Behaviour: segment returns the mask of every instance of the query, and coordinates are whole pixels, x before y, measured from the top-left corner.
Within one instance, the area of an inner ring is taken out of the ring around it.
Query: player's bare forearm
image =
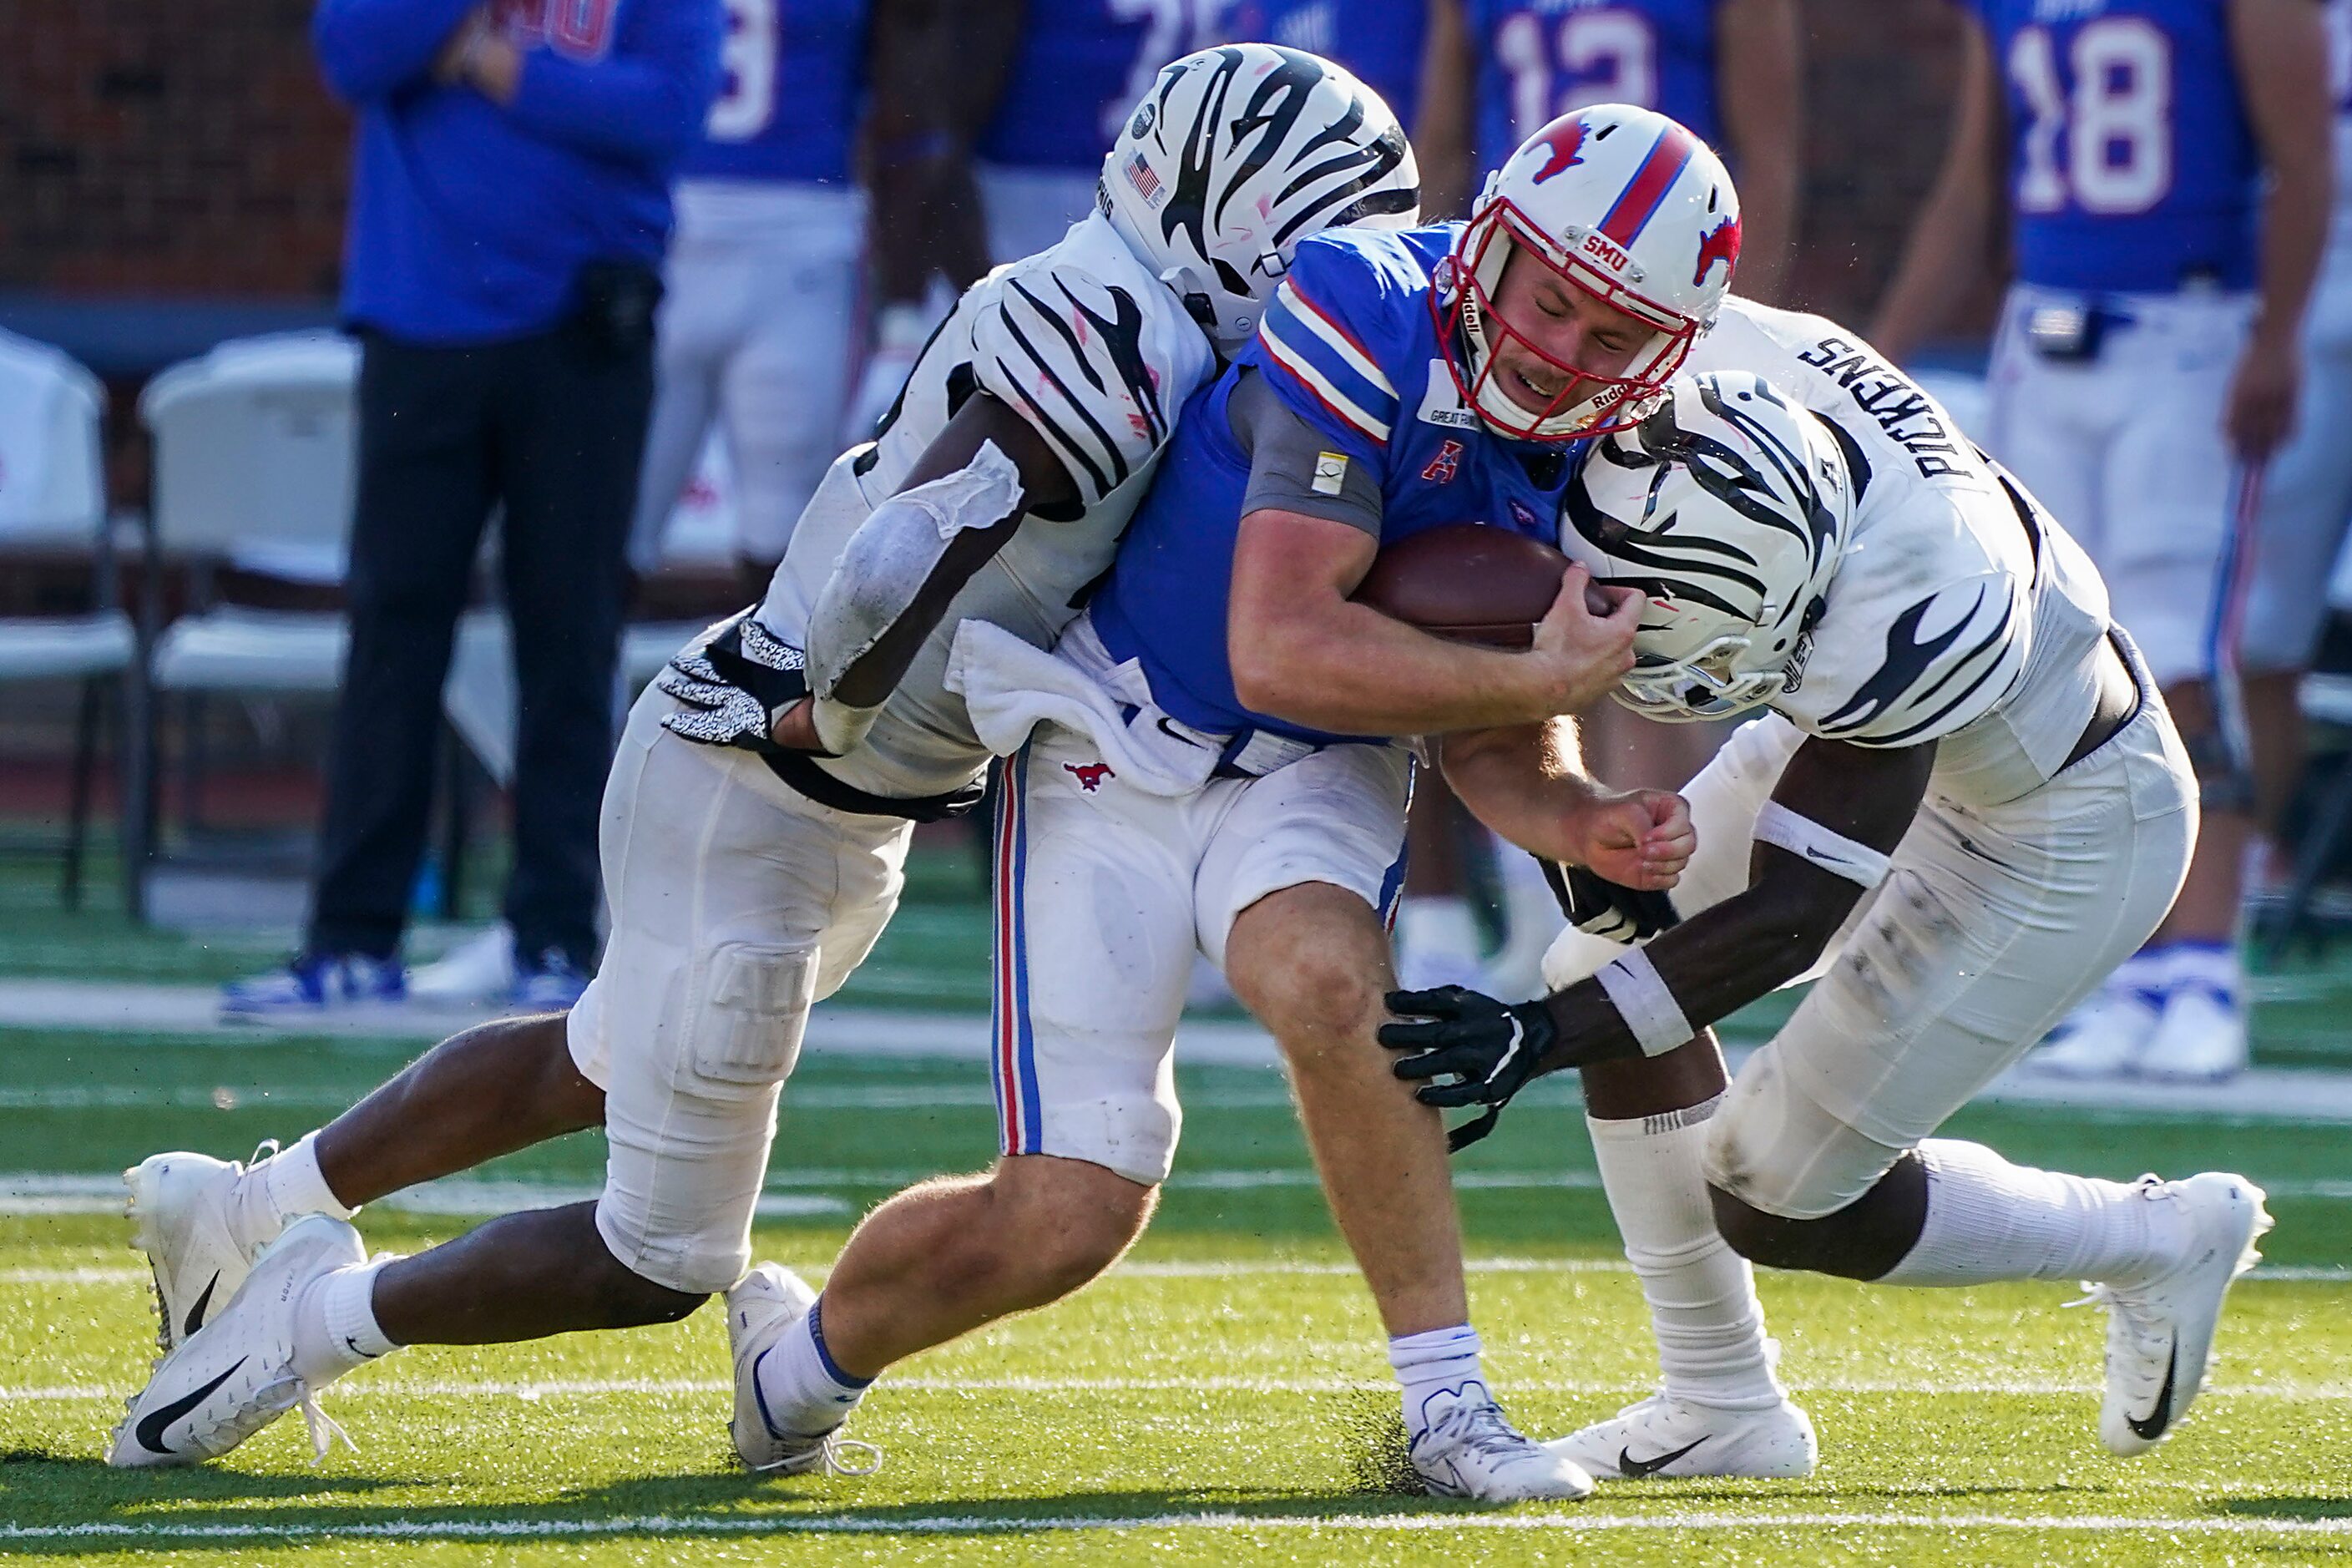
[[[1430,734],[1538,722],[1597,701],[1629,669],[1641,602],[1630,590],[1592,590],[1589,572],[1572,564],[1527,652],[1508,652],[1444,640],[1349,599],[1369,572],[1379,548],[1371,535],[1349,524],[1268,507],[1243,518],[1234,552],[1227,628],[1228,654],[1236,692],[1245,707],[1294,723],[1344,733],[1391,736]],[[1591,613],[1588,592],[1610,604],[1605,616]]]
[[[1643,950],[1695,1034],[1797,977],[1813,963],[1866,890],[1861,883],[1779,844],[1759,842],[1753,850],[1749,888],[1655,936]],[[1808,740],[1792,757],[1771,797],[1776,804],[1825,831],[1883,855],[1891,854],[1911,826],[1932,771],[1935,744],[1886,750],[1814,740]],[[1544,1071],[1642,1052],[1617,1006],[1596,980],[1586,980],[1552,995],[1546,1004],[1560,1034],[1546,1058]]]
[[[1729,151],[1738,166],[1743,234],[1736,282],[1742,296],[1769,304],[1783,304],[1796,236],[1801,189],[1803,118],[1802,108],[1801,20],[1796,0],[1723,0],[1717,8],[1718,93]]]
[[[1665,890],[1675,885],[1696,847],[1685,802],[1669,791],[1612,791],[1579,771],[1573,721],[1564,718],[1539,724],[1459,733],[1438,740],[1440,764],[1460,799],[1481,822],[1512,844],[1544,859],[1588,868],[1612,882],[1644,890]]]
[[[2326,74],[2328,49],[2319,8],[2305,0],[2231,0],[2231,28],[2242,92],[2270,181],[2263,209],[2259,305],[2254,334],[2282,348],[2294,342],[2326,245],[2333,189],[2331,109]]]
[[[1964,20],[1960,84],[1945,163],[1907,241],[1898,270],[1883,300],[1869,336],[1884,354],[1898,363],[1911,355],[1948,318],[1953,307],[1979,283],[1991,261],[2002,116],[2000,87],[1981,26]]]

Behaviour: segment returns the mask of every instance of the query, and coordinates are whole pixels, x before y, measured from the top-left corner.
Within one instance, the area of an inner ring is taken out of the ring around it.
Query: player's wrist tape
[[[1621,1014],[1645,1056],[1661,1056],[1690,1041],[1696,1034],[1646,950],[1631,949],[1595,973],[1594,977]]]
[[[1800,857],[1822,869],[1855,883],[1865,889],[1874,889],[1885,879],[1892,865],[1888,856],[1824,826],[1776,802],[1767,801],[1759,813],[1753,836],[1755,841],[1772,844]]]
[[[820,695],[812,700],[811,723],[826,754],[838,757],[858,748],[871,730],[881,710],[881,707],[854,708],[830,696]]]

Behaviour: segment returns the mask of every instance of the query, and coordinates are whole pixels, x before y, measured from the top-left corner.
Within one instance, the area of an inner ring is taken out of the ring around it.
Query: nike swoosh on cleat
[[[1704,1436],[1683,1447],[1641,1460],[1633,1458],[1628,1448],[1621,1448],[1619,1466],[1622,1475],[1627,1479],[1643,1479],[1654,1476],[1667,1466],[1686,1456],[1706,1440]]]
[[[2155,1404],[2146,1417],[2126,1417],[2126,1425],[2137,1436],[2154,1442],[2168,1429],[2171,1417],[2177,1373],[2177,1340],[2168,1352],[2167,1376]]]
[[[163,1434],[170,1425],[194,1409],[237,1372],[248,1358],[240,1358],[238,1362],[211,1381],[189,1394],[152,1412],[139,1420],[133,1430],[137,1440],[152,1453],[170,1456],[175,1452],[163,1443]]]
[[[217,1285],[219,1276],[216,1271],[187,1313],[183,1332],[184,1336],[193,1336],[203,1326],[211,1299]]]

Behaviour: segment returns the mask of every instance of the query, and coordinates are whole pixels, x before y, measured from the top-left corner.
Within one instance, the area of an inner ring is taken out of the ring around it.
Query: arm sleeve
[[[1071,265],[1047,250],[982,282],[990,294],[972,320],[975,383],[1010,405],[1047,441],[1089,507],[1127,483],[1165,442],[1184,401],[1213,369],[1213,356],[1200,328],[1181,315],[1170,291],[1137,267],[1129,274]]]
[[[682,153],[698,133],[718,88],[719,13],[714,0],[638,0],[641,21],[624,47],[605,59],[591,63],[567,59],[548,48],[526,55],[509,112],[519,123],[551,140],[592,153],[667,165]]]
[[[1384,510],[1379,478],[1369,464],[1332,447],[1328,437],[1298,415],[1268,386],[1266,377],[1254,368],[1243,367],[1226,404],[1233,437],[1250,459],[1250,472],[1241,509],[1243,517],[1258,510],[1276,509],[1348,524],[1379,539]]]
[[[326,82],[338,98],[356,107],[379,99],[424,75],[446,39],[473,7],[477,0],[320,0],[310,23],[312,41]]]

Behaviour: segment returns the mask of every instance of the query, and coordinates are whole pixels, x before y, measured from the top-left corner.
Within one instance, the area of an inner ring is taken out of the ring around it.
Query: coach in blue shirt
[[[228,987],[228,1010],[268,1013],[397,998],[405,989],[398,952],[427,825],[441,688],[485,521],[502,503],[502,565],[520,694],[515,790],[515,861],[505,906],[519,950],[518,1002],[560,1007],[576,996],[594,951],[598,801],[610,752],[614,667],[625,589],[624,551],[651,395],[651,321],[671,218],[667,186],[674,165],[697,136],[718,86],[719,0],[320,0],[312,37],[329,86],[360,112],[341,308],[361,342],[359,470],[349,586],[352,634],[330,761],[320,876],[303,951],[286,970]]]

